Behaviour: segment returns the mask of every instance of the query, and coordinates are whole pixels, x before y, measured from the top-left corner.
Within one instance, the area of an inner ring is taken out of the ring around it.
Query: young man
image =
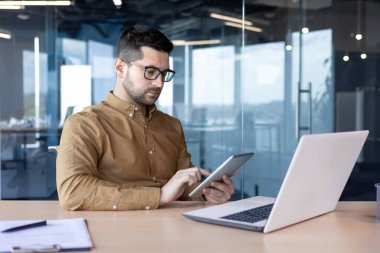
[[[191,200],[187,195],[199,182],[201,175],[209,176],[209,172],[193,166],[188,153],[182,128],[178,120],[156,109],[155,102],[163,89],[164,83],[171,80],[175,72],[169,69],[169,55],[174,45],[159,31],[143,26],[128,27],[122,32],[117,45],[117,58],[114,66],[117,77],[115,89],[109,93],[107,99],[101,103],[87,108],[83,111],[72,116],[65,122],[57,157],[57,186],[60,203],[67,210],[121,210],[154,209],[174,200]],[[196,200],[204,199],[213,203],[222,203],[227,201],[234,192],[233,180],[225,176],[222,182],[213,182],[212,187],[205,189],[203,194],[191,199]]]

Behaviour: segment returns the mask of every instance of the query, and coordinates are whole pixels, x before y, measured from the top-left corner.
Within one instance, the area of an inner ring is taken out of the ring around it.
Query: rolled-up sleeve
[[[92,121],[85,117],[75,114],[66,121],[62,135],[60,144],[56,151],[58,151],[56,168],[57,168],[57,189],[60,203],[62,207],[68,210],[125,210],[154,209],[158,208],[160,196],[160,188],[155,187],[135,186],[119,184],[100,179],[97,164],[102,154],[104,132]]]

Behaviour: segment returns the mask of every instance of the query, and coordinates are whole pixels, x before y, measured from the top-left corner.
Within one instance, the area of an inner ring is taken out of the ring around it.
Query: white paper
[[[92,248],[92,244],[90,236],[88,232],[85,220],[81,217],[76,219],[47,220],[47,225],[43,226],[25,229],[23,230],[5,233],[1,232],[0,235],[0,252],[12,252],[13,247],[30,248],[50,247],[54,245],[59,245],[61,249],[88,249]],[[18,220],[16,221],[0,221],[0,231],[10,227],[17,226],[20,224],[26,224],[38,221],[39,220]]]

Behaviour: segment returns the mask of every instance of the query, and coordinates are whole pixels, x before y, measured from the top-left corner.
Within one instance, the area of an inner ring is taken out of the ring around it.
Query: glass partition
[[[18,10],[0,9],[0,33],[9,35],[10,39],[0,37],[0,109],[1,199],[56,199],[55,184],[55,153],[48,152],[48,147],[58,145],[62,126],[66,118],[86,106],[102,101],[113,87],[116,79],[113,68],[114,48],[120,32],[125,25],[142,24],[153,26],[165,33],[175,44],[169,64],[177,71],[174,80],[166,85],[157,105],[163,111],[180,119],[184,129],[188,147],[194,164],[212,171],[231,154],[254,151],[255,155],[235,177],[236,193],[233,198],[259,195],[276,196],[300,137],[304,134],[365,129],[370,129],[370,136],[343,194],[342,199],[374,199],[373,183],[380,180],[377,172],[380,162],[378,158],[379,144],[377,119],[379,82],[379,35],[375,27],[379,20],[380,3],[365,0],[349,1],[338,0],[316,1],[307,0],[297,1],[171,1],[123,1],[122,6],[115,6],[112,1],[84,1],[73,1],[72,6],[59,7],[25,6]],[[81,97],[71,96],[80,91]]]
[[[0,33],[9,35],[8,39],[0,37],[0,123],[0,132],[1,144],[0,148],[1,166],[0,176],[1,180],[1,199],[56,199],[55,172],[55,154],[48,152],[48,145],[57,145],[59,138],[59,131],[54,125],[57,121],[57,75],[55,54],[55,38],[56,40],[54,9],[48,8],[34,7],[32,11],[28,12],[17,10],[0,10]]]

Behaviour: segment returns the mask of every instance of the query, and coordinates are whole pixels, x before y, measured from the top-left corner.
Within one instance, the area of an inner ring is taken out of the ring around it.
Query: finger
[[[200,168],[198,168],[200,173],[201,174],[205,176],[208,176],[212,174],[208,171],[204,169]]]
[[[208,202],[215,204],[218,204],[218,199],[219,199],[218,197],[213,195],[211,192],[212,192],[211,189],[207,188],[206,187],[203,191],[203,194]]]
[[[201,170],[203,170],[203,169],[196,167],[195,166],[196,170],[197,178],[198,180],[196,181],[200,181],[201,179]]]
[[[205,188],[203,191],[205,195],[216,197],[221,197],[225,194],[219,190],[211,188],[207,187],[209,188]]]
[[[199,182],[201,179],[201,173],[200,171],[201,169],[197,167],[193,167],[189,169],[191,171],[196,174],[196,176]]]
[[[193,172],[182,172],[177,174],[170,180],[174,180],[181,184],[181,185],[186,184],[189,186],[193,185],[194,183],[198,182],[198,178],[196,174]]]
[[[177,171],[178,176],[179,175],[186,174],[190,174],[196,177],[198,182],[201,178],[201,175],[199,171],[199,168],[197,167],[191,167],[193,168],[184,169]]]
[[[193,173],[189,173],[185,175],[184,176],[184,181],[185,179],[184,183],[187,183],[188,186],[190,186],[198,182],[199,181],[197,175]]]
[[[223,181],[229,186],[232,191],[234,191],[234,184],[233,180],[229,177],[225,175],[223,177]]]
[[[218,199],[215,198],[211,196],[206,196],[207,201],[214,204],[219,204],[219,203]]]
[[[214,203],[215,204],[219,204],[227,202],[228,198],[223,194],[221,194],[221,192],[217,190],[211,189],[207,189],[207,187],[204,191],[204,194],[208,202]]]
[[[211,188],[207,188],[205,189],[206,195],[208,195],[215,198],[222,199],[229,199],[231,195],[230,196],[229,192],[224,192],[218,189]]]
[[[215,189],[216,190],[220,192],[220,194],[215,194],[218,196],[223,196],[223,195],[228,199],[230,198],[234,191],[230,186],[222,183],[214,182],[211,184]]]

